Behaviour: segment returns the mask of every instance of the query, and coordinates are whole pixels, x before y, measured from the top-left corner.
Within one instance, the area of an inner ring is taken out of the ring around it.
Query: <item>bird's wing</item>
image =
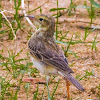
[[[29,50],[31,54],[35,56],[36,58],[45,63],[54,67],[58,70],[63,72],[64,71],[68,72],[69,73],[73,73],[72,69],[69,67],[67,61],[66,63],[66,58],[62,57],[61,54],[57,53],[56,51],[49,48],[42,46],[44,47],[37,45],[33,45],[35,46],[30,45],[32,46],[29,46]]]

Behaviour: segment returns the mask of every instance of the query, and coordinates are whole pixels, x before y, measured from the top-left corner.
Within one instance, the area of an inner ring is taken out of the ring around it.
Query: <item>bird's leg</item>
[[[28,82],[32,83],[35,87],[37,87],[36,84],[39,83],[46,83],[45,80],[37,78],[24,78],[23,77],[22,82]]]
[[[67,90],[67,100],[71,100],[70,99],[69,87],[70,85],[68,80],[66,79],[65,78]]]

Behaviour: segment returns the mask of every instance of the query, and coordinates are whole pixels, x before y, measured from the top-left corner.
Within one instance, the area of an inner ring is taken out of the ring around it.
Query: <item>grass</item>
[[[75,77],[80,79],[78,80],[82,80],[86,78],[87,79],[89,79],[89,76],[93,76],[94,75],[93,71],[90,72],[86,70],[85,73],[85,75],[83,77],[79,78],[80,76]]]
[[[1,83],[0,82],[1,88],[1,100],[3,100],[6,95],[7,95],[11,98],[15,100],[17,100],[17,94],[20,89],[20,87],[22,83],[22,79],[24,74],[28,72],[30,72],[30,73],[34,70],[34,73],[37,73],[37,71],[35,71],[35,69],[32,69],[30,70],[29,66],[32,66],[32,63],[26,60],[28,59],[24,58],[26,59],[20,59],[16,60],[16,57],[18,57],[22,51],[21,49],[20,52],[19,52],[15,55],[12,51],[11,54],[8,50],[9,57],[4,57],[1,53],[0,56],[1,63],[0,61],[0,66],[2,66],[0,69],[3,70],[5,70],[7,72],[7,76],[4,78],[3,79],[0,75],[0,79]],[[16,91],[12,90],[9,89],[14,87],[18,87],[16,89]],[[11,84],[10,82],[13,80],[16,80],[16,83]],[[22,61],[24,61],[27,63],[25,64],[21,64]],[[14,85],[16,84],[20,84],[18,86]],[[8,78],[11,78],[9,81]],[[3,49],[1,52],[3,53]],[[15,92],[15,94],[12,93]]]
[[[18,93],[20,90],[20,88],[23,84],[22,79],[26,73],[29,77],[36,77],[38,76],[38,72],[36,68],[31,68],[30,66],[34,65],[27,59],[29,58],[27,54],[26,53],[27,57],[22,59],[21,60],[20,56],[23,51],[24,48],[20,50],[17,54],[12,50],[7,50],[7,55],[9,56],[5,56],[3,55],[5,50],[2,48],[0,52],[0,71],[2,71],[6,72],[6,76],[0,76],[0,100],[4,100],[7,98],[10,100],[17,100],[18,98]],[[97,51],[97,44],[100,43],[100,41],[97,41],[98,36],[98,32],[94,35],[93,40],[89,41],[87,41],[87,38],[96,30],[95,26],[93,29],[90,29],[90,27],[93,23],[94,19],[98,18],[97,17],[96,14],[96,10],[100,8],[100,5],[94,1],[92,0],[90,0],[90,6],[88,6],[85,2],[84,5],[81,5],[81,8],[83,8],[87,10],[88,16],[86,16],[90,18],[90,22],[88,26],[84,31],[84,35],[81,40],[81,37],[80,36],[78,40],[74,38],[74,34],[71,35],[71,38],[67,38],[70,33],[70,31],[66,31],[64,34],[63,31],[59,30],[59,26],[60,26],[59,22],[59,18],[63,16],[61,13],[66,10],[68,10],[68,12],[67,12],[69,17],[75,15],[75,9],[80,5],[77,5],[71,0],[70,5],[68,8],[61,8],[60,9],[58,0],[57,1],[57,7],[55,8],[50,9],[50,13],[51,12],[57,13],[52,15],[56,15],[56,30],[55,35],[56,39],[56,43],[62,45],[62,48],[66,56],[70,55],[69,54],[73,55],[75,59],[79,59],[79,57],[77,53],[70,49],[70,47],[75,45],[78,44],[87,44],[91,46],[92,53],[93,52]],[[23,27],[23,20],[20,19],[19,13],[22,9],[20,8],[21,4],[21,0],[15,0],[11,2],[15,3],[13,8],[15,13],[13,14],[10,13],[13,17],[8,18],[6,12],[7,14],[7,11],[3,12],[4,11],[3,6],[4,5],[0,4],[0,40],[5,41],[1,39],[5,38],[4,37],[8,36],[7,42],[13,40],[14,42],[14,38],[15,38],[18,31],[21,30],[26,30],[26,27],[28,26]],[[49,91],[49,85],[47,85],[48,91],[48,100],[53,100],[57,97],[55,97],[55,93],[58,87],[59,81],[60,81],[59,79],[56,85],[54,84],[53,90],[52,91],[54,92]],[[41,96],[39,92],[39,84],[37,85],[37,89],[33,94],[33,100],[35,100],[38,98],[42,100],[45,94],[46,86],[44,86],[44,88],[41,94]],[[78,80],[83,80],[86,78],[88,78],[88,80],[90,76],[94,76],[94,75],[93,71],[90,72],[87,70],[86,69],[84,77],[83,75],[77,75],[77,77],[75,77],[80,79]],[[37,7],[32,10],[29,10],[30,6],[28,2],[28,14],[33,13],[38,10],[39,10],[39,13],[43,13],[42,8],[45,4],[46,2],[45,3]],[[30,85],[30,83],[26,83],[24,87],[27,98],[27,100],[29,99]],[[100,84],[98,84],[97,89],[100,90]],[[10,81],[14,80],[17,81],[12,83],[12,82]],[[100,64],[97,66],[100,67]],[[74,9],[74,14],[73,12]],[[72,98],[71,100],[73,100]]]

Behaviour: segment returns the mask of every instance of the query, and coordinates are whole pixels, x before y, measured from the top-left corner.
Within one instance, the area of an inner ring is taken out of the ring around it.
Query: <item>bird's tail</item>
[[[64,74],[65,79],[68,79],[75,87],[81,91],[85,91],[85,89],[83,87],[72,75],[67,73],[68,74]]]

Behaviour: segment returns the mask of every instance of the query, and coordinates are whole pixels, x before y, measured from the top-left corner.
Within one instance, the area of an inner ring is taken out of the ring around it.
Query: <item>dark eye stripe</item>
[[[39,18],[40,21],[43,21],[43,18]]]

